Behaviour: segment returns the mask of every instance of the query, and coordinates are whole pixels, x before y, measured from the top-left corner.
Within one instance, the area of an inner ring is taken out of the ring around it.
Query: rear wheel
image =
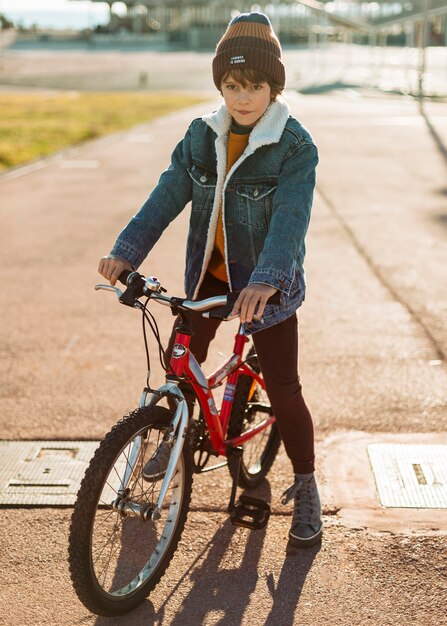
[[[270,402],[266,393],[259,384],[250,376],[241,375],[238,379],[227,434],[230,439],[235,438],[272,415]],[[281,441],[276,422],[262,431],[256,436],[250,439],[244,444],[238,482],[239,486],[247,488],[260,484],[267,474],[271,467],[278,451]],[[260,369],[254,347],[252,347],[247,356],[248,364],[259,374]],[[230,456],[228,466],[233,479],[237,471],[237,461]]]
[[[185,445],[158,520],[144,519],[144,513],[150,512],[157,500],[163,479],[147,483],[142,476],[142,470],[160,444],[172,418],[171,410],[156,406],[139,408],[126,417],[113,428],[100,444],[87,470],[80,488],[72,517],[69,542],[69,558],[71,577],[76,593],[84,605],[94,613],[108,616],[127,612],[139,604],[157,584],[167,568],[179,541],[186,519],[190,500],[192,481],[190,450]],[[141,446],[123,499],[119,498],[120,485],[136,444]],[[124,507],[117,506],[117,502],[124,502]],[[130,515],[130,509],[138,513]]]

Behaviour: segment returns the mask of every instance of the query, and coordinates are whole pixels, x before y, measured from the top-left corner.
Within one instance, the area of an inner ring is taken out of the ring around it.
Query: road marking
[[[62,160],[58,163],[61,169],[74,169],[87,170],[96,169],[100,167],[100,160],[81,160],[75,159],[73,160]]]
[[[127,141],[133,143],[151,143],[155,140],[153,140],[153,135],[149,133],[134,133],[127,134],[126,139]]]

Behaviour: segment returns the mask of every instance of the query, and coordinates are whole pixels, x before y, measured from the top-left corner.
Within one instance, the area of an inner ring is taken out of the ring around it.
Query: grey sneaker
[[[316,481],[313,473],[309,474],[295,474],[295,483],[284,492],[281,501],[285,505],[294,497],[294,508],[291,528],[289,532],[289,542],[296,547],[303,548],[312,546],[316,544],[321,540],[323,524],[321,518],[321,505]]]
[[[143,470],[143,477],[146,481],[155,482],[163,478],[166,472],[168,466],[171,453],[171,445],[163,441],[146,464]]]

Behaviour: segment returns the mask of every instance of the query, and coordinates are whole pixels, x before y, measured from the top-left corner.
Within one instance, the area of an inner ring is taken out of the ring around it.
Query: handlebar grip
[[[137,299],[145,294],[145,280],[144,276],[135,271],[124,270],[119,276],[119,280],[125,284],[127,288],[119,299],[121,303],[129,306],[134,307]]]
[[[127,280],[128,276],[132,273],[130,270],[123,270],[118,278],[118,279],[122,284],[127,285]]]

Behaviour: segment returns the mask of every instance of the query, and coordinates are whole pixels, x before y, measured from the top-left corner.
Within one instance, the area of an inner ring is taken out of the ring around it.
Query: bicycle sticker
[[[208,402],[211,414],[216,415],[218,415],[218,412],[214,401],[212,398],[208,398]]]
[[[234,384],[228,383],[226,387],[223,399],[225,401],[232,401],[235,393],[236,385]]]
[[[172,357],[175,358],[180,358],[186,354],[186,347],[180,344],[176,344],[173,346]]]

